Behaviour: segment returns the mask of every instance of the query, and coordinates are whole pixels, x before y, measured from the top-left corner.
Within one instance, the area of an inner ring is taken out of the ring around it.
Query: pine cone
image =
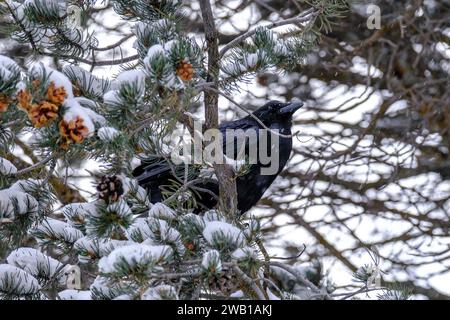
[[[59,106],[60,105],[62,104],[67,96],[67,94],[64,87],[59,87],[57,88],[54,82],[51,82],[47,90],[47,100]]]
[[[177,67],[176,72],[179,77],[184,81],[189,81],[193,79],[194,74],[194,70],[193,65],[186,61],[182,61]]]
[[[69,122],[62,120],[59,125],[59,130],[63,141],[61,146],[64,150],[68,148],[69,144],[74,143],[82,143],[89,133],[88,128],[84,124],[84,120],[80,117],[78,117],[74,120],[70,120]]]
[[[99,198],[103,200],[107,203],[114,202],[118,201],[119,197],[124,193],[122,181],[117,176],[113,175],[114,176],[103,176],[100,181],[96,188],[97,189]]]
[[[9,97],[4,94],[0,94],[0,112],[6,112],[7,109],[11,101]]]
[[[31,107],[31,96],[28,90],[20,90],[20,91],[17,95],[18,105],[19,107],[26,111],[29,111]]]
[[[220,292],[225,296],[230,296],[231,294],[239,289],[238,279],[236,277],[233,273],[228,271],[224,271],[218,278],[214,277],[209,279],[209,288],[213,291]]]
[[[59,107],[56,105],[47,101],[44,101],[38,104],[33,104],[28,112],[28,115],[30,120],[36,128],[40,128],[47,125],[49,123],[54,120],[58,117],[58,113]]]

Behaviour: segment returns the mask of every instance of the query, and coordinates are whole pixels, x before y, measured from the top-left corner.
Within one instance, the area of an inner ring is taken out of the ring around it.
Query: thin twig
[[[282,134],[270,128],[263,123],[259,118],[249,111],[247,110],[243,107],[237,102],[233,99],[215,88],[211,87],[205,87],[207,91],[208,90],[214,91],[221,95],[231,102],[247,114],[254,119],[265,129],[269,131],[273,134],[280,137],[287,138],[292,138],[294,135],[291,134],[289,135]]]
[[[115,43],[108,46],[102,47],[93,47],[92,50],[99,51],[105,51],[113,49],[119,46],[134,36],[134,34],[130,34],[125,36],[124,37]]]
[[[270,259],[285,260],[295,260],[299,258],[304,252],[306,250],[306,246],[307,245],[303,244],[304,247],[303,248],[297,255],[286,257],[281,257],[271,256]]]
[[[54,159],[57,158],[58,154],[59,153],[54,153],[36,163],[31,166],[17,172],[13,174],[9,174],[12,176],[20,176],[28,173],[44,166],[49,162]]]

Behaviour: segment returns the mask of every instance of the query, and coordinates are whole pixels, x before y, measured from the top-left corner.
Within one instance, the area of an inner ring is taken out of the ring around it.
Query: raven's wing
[[[161,187],[170,185],[175,181],[183,181],[185,165],[175,165],[169,162],[165,159],[161,157],[154,157],[142,160],[141,165],[133,170],[133,175],[137,180],[140,185],[150,191],[150,199],[152,203],[164,201]],[[223,146],[225,151],[228,144],[232,143],[236,151],[233,159],[236,159],[237,149],[236,147],[237,141],[241,139],[236,135],[232,140],[227,141],[226,136],[226,129],[234,130],[241,129],[245,132],[248,130],[254,130],[256,133],[259,128],[257,122],[251,119],[244,118],[235,121],[222,124],[219,128],[224,137]],[[206,207],[213,207],[217,200],[208,193],[196,191],[200,198],[199,202],[203,203]],[[214,194],[218,194],[218,188],[216,183],[209,181],[199,185],[200,188],[211,190]],[[189,166],[189,181],[198,177],[199,171],[195,166]]]
[[[140,186],[144,187],[149,191],[150,201],[153,203],[162,202],[167,197],[163,194],[163,190],[171,188],[179,184],[183,181],[186,167],[183,165],[175,165],[160,157],[156,162],[154,158],[151,162],[144,160],[141,165],[134,170],[133,174],[136,178]],[[190,188],[196,201],[196,207],[194,212],[199,212],[205,209],[211,209],[216,205],[219,192],[218,186],[216,181],[209,179],[200,181]],[[188,166],[188,181],[198,178],[200,172],[197,166]]]
[[[141,165],[133,170],[133,176],[137,178],[138,182],[142,185],[156,179],[156,180],[161,179],[167,176],[173,175],[173,171],[180,167],[168,163],[167,160],[161,157],[150,157],[142,160]],[[225,152],[227,145],[232,143],[236,145],[237,140],[241,138],[240,132],[254,131],[257,135],[259,128],[258,123],[252,119],[244,118],[242,119],[225,123],[220,126],[219,129],[223,137],[223,147]],[[233,140],[227,141],[227,130],[231,130],[238,133],[233,136]],[[240,129],[243,131],[237,132],[236,130]],[[184,165],[182,174],[184,175]]]
[[[247,117],[242,119],[222,124],[219,128],[223,137],[223,151],[228,158],[235,160],[241,160],[248,156],[250,148],[254,147],[257,151],[258,143],[258,135],[261,128],[257,121],[249,117]],[[229,154],[228,150],[232,150],[233,154]]]
[[[160,186],[166,185],[172,180],[176,179],[173,173],[173,169],[169,163],[163,158],[159,157],[153,157],[142,160],[141,165],[134,169],[132,174],[137,180],[140,185],[148,190],[150,193],[151,202],[154,203],[163,201],[162,191],[160,188]]]
[[[237,120],[223,123],[219,126],[219,130],[223,133],[224,133],[226,129],[233,129],[231,130],[241,129],[245,130],[252,129],[258,130],[260,127],[257,121],[252,118],[250,116]]]

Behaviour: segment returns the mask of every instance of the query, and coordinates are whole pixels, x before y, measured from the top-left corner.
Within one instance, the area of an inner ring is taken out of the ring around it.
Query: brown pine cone
[[[103,176],[98,184],[96,188],[98,192],[98,197],[103,200],[107,203],[114,202],[118,201],[119,197],[124,193],[122,181],[117,176],[113,175],[114,176]]]
[[[59,87],[57,88],[54,82],[51,82],[48,88],[47,89],[47,100],[57,105],[61,105],[67,97],[67,94],[64,87]]]
[[[38,104],[33,104],[28,112],[28,115],[30,120],[36,128],[40,128],[47,125],[58,117],[58,113],[59,107],[56,105],[47,101],[44,101]]]
[[[82,143],[87,136],[88,136],[89,132],[88,128],[85,126],[84,121],[81,117],[77,117],[77,118],[68,122],[66,120],[62,120],[59,125],[59,130],[63,141],[61,147],[66,150],[71,143]]]
[[[189,81],[193,79],[194,74],[194,70],[193,65],[186,61],[182,61],[177,67],[176,72],[179,77],[184,81]]]

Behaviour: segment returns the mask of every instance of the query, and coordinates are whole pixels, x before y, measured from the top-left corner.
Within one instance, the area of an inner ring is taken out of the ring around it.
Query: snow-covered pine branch
[[[139,160],[150,161],[157,156],[166,157],[170,152],[167,141],[169,134],[180,124],[176,122],[201,100],[209,86],[217,94],[230,93],[256,73],[271,69],[282,71],[301,65],[317,36],[312,30],[317,18],[327,18],[317,11],[317,6],[335,5],[345,1],[321,0],[295,17],[252,29],[217,50],[217,66],[209,66],[208,45],[216,45],[218,40],[189,32],[182,24],[184,4],[178,0],[132,1],[118,0],[110,1],[117,18],[129,27],[124,36],[112,45],[100,46],[94,31],[86,23],[96,11],[114,15],[108,6],[92,10],[95,1],[77,1],[79,8],[70,7],[62,0],[30,0],[19,2],[7,0],[0,3],[0,11],[5,17],[5,24],[11,28],[11,39],[32,49],[36,63],[24,65],[0,54],[0,262],[0,299],[157,299],[244,298],[285,299],[293,297],[308,298],[329,298],[332,290],[325,283],[324,274],[316,269],[303,272],[301,266],[279,263],[274,266],[262,245],[264,238],[260,221],[254,217],[228,217],[226,212],[214,209],[198,215],[193,213],[195,189],[183,181],[175,181],[163,190],[166,202],[150,203],[151,190],[144,190],[132,176],[133,167]],[[122,65],[118,74],[98,76],[98,66]],[[134,39],[133,54],[123,56],[122,45]],[[83,176],[87,172],[96,185],[91,195]],[[96,160],[96,167],[85,171],[85,160]],[[279,33],[275,28],[289,25],[294,29]],[[78,26],[72,23],[77,13],[81,14]],[[208,163],[204,163],[194,170],[204,171]],[[230,164],[240,168],[242,164],[230,159]],[[217,78],[217,82],[207,82],[213,76]]]

